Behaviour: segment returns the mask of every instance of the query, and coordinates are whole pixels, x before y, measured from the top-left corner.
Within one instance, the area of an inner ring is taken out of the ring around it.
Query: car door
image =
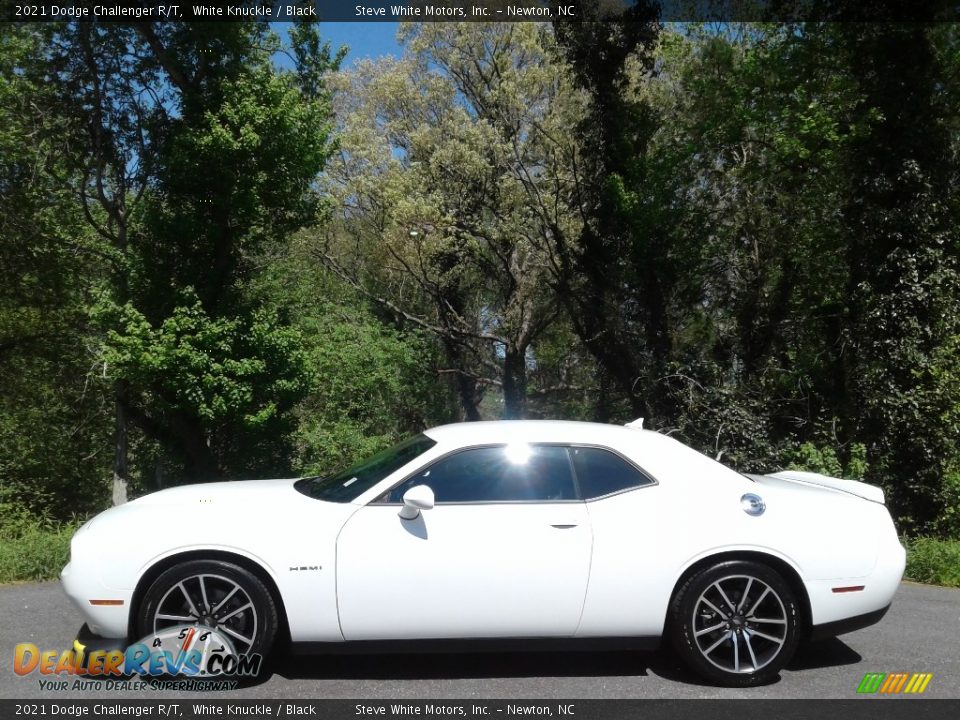
[[[534,637],[571,636],[576,631],[583,605],[590,566],[591,534],[588,514],[577,493],[567,447],[523,444],[468,448],[440,458],[353,515],[341,531],[337,543],[337,595],[341,629],[346,640],[481,637]],[[404,491],[421,484],[431,487],[436,505],[408,521],[398,516]]]

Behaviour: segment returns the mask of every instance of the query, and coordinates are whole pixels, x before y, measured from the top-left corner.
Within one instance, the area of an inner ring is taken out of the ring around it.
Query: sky
[[[344,62],[344,67],[349,67],[358,59],[379,57],[385,55],[400,56],[400,49],[395,37],[399,23],[391,22],[321,22],[320,27],[321,38],[331,41],[331,48],[335,50],[344,44],[351,48]]]

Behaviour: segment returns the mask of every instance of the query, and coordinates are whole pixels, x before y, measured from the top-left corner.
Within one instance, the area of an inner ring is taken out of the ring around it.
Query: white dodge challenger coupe
[[[765,476],[744,476],[666,436],[638,427],[550,421],[502,421],[447,425],[426,431],[348,470],[326,477],[200,484],[164,490],[105,511],[81,527],[72,540],[70,561],[61,574],[64,589],[86,620],[86,636],[127,641],[191,624],[215,629],[241,653],[268,653],[278,635],[288,635],[293,649],[384,651],[468,640],[477,647],[587,647],[615,645],[648,649],[668,637],[690,668],[718,685],[747,686],[772,680],[803,638],[831,636],[876,623],[889,607],[904,570],[905,556],[879,487],[797,471]]]

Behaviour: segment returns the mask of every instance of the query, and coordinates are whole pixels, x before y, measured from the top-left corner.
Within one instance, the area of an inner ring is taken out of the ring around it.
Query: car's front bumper
[[[126,637],[115,638],[103,637],[93,632],[90,628],[88,624],[84,623],[81,627],[76,637],[73,642],[73,648],[79,658],[80,656],[87,657],[90,653],[99,651],[108,652],[126,649],[128,644]]]
[[[108,638],[126,638],[128,631],[128,624],[131,596],[129,592],[106,588],[91,567],[80,570],[72,560],[61,572],[61,584],[65,593],[82,615],[91,633]]]

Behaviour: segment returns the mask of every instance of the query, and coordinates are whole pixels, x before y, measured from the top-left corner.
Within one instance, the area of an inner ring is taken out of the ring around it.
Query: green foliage
[[[219,467],[230,467],[241,477],[273,472],[286,462],[282,455],[286,448],[271,448],[271,441],[290,433],[288,413],[311,387],[301,335],[296,329],[278,321],[277,313],[259,309],[246,317],[210,318],[190,288],[184,290],[171,315],[155,328],[131,303],[121,307],[101,305],[96,308],[96,321],[107,329],[103,360],[113,377],[121,377],[134,387],[149,388],[151,421],[172,427],[183,414],[195,419],[194,424],[219,452],[229,452],[231,457],[215,458]]]
[[[960,539],[960,465],[955,458],[951,464],[947,464],[940,491],[940,495],[937,499],[937,504],[940,509],[934,529],[940,537]]]
[[[317,238],[318,256],[387,312],[433,335],[445,351],[449,381],[456,387],[466,419],[479,419],[483,393],[495,394],[496,417],[521,417],[527,412],[530,371],[535,362],[535,342],[556,317],[556,299],[550,284],[550,245],[554,236],[579,222],[566,203],[577,150],[567,130],[583,105],[554,58],[553,37],[535,24],[403,24],[404,57],[363,62],[335,79],[342,160],[328,174],[328,186],[339,203],[334,238],[325,232]]]
[[[34,512],[52,510],[63,518],[73,511],[84,512],[103,505],[106,491],[105,467],[108,462],[109,426],[102,415],[104,388],[96,375],[88,341],[85,306],[88,290],[96,278],[92,236],[73,195],[56,180],[66,169],[63,156],[68,131],[62,118],[46,118],[35,109],[49,98],[50,88],[34,77],[44,39],[40,29],[13,25],[0,31],[0,278],[0,419],[0,486],[4,503],[15,501]]]
[[[860,443],[856,443],[849,449],[847,465],[842,464],[835,449],[831,447],[818,447],[810,442],[803,442],[790,456],[788,469],[800,470],[819,473],[833,477],[858,480],[862,480],[868,468],[866,460],[866,447]]]
[[[25,509],[19,499],[11,494],[10,488],[0,488],[0,583],[31,580],[47,580],[57,578],[69,555],[69,542],[79,523],[75,521],[61,523],[50,520],[47,516],[33,514]]]
[[[308,361],[315,378],[314,394],[300,406],[301,421],[298,432],[298,464],[302,473],[326,473],[349,465],[394,443],[412,430],[424,428],[444,410],[429,396],[436,393],[436,375],[423,372],[432,355],[429,343],[417,335],[405,335],[389,329],[361,312],[355,311],[350,319],[340,319],[334,313],[317,317],[310,329],[315,335]]]
[[[190,480],[289,474],[295,406],[311,388],[301,339],[282,304],[267,310],[266,300],[251,290],[259,273],[258,258],[283,247],[295,230],[320,219],[323,202],[313,186],[330,153],[330,100],[321,79],[336,64],[310,24],[290,35],[300,67],[281,70],[271,58],[280,48],[278,37],[266,27],[255,23],[211,26],[66,26],[55,52],[69,80],[61,109],[89,131],[74,158],[80,194],[98,199],[88,218],[109,243],[112,261],[91,314],[101,334],[99,356],[116,398],[118,439],[133,431],[133,443],[142,445],[134,460],[155,462],[156,475]],[[126,450],[118,441],[114,462],[115,488],[126,481]],[[131,63],[136,71],[128,76],[110,70]]]
[[[914,534],[934,532],[947,467],[957,460],[956,432],[942,422],[954,409],[958,400],[938,366],[956,352],[948,348],[960,329],[960,279],[955,216],[950,209],[955,197],[956,160],[940,149],[950,144],[949,113],[941,86],[952,81],[954,70],[944,61],[937,34],[922,26],[854,25],[836,32],[843,60],[862,97],[861,108],[868,109],[865,133],[852,144],[843,162],[842,230],[849,271],[842,338],[849,348],[843,359],[845,379],[842,397],[859,411],[844,433],[868,444],[872,456],[869,476],[887,486],[889,502],[907,532]]]
[[[960,540],[946,540],[924,537],[923,538],[905,539],[904,543],[907,548],[907,564],[905,576],[914,581],[951,587],[960,587]]]
[[[172,289],[192,287],[209,311],[226,315],[233,311],[245,312],[241,291],[253,257],[271,243],[283,242],[290,233],[317,219],[322,202],[309,188],[330,153],[328,120],[329,101],[324,97],[307,100],[300,94],[293,73],[278,73],[265,59],[249,60],[232,69],[220,82],[214,103],[207,98],[208,88],[186,91],[180,102],[183,114],[161,130],[156,172],[159,192],[147,196],[144,236],[129,258],[134,269],[130,291],[149,317],[169,311]]]
[[[649,382],[648,397],[661,392],[660,421],[702,449],[746,470],[788,465],[880,483],[903,530],[954,534],[951,470],[957,466],[959,389],[955,382],[957,324],[960,320],[956,223],[956,154],[942,152],[958,116],[949,91],[956,76],[956,36],[931,27],[829,24],[690,26],[662,34],[653,76],[640,66],[634,76],[636,92],[650,103],[658,122],[648,154],[649,171],[632,191],[674,209],[675,221],[643,211],[643,203],[621,203],[618,207],[640,247],[652,235],[669,247],[662,277],[678,279],[668,290],[670,352],[665,364]],[[626,281],[639,290],[649,281],[639,276]],[[656,339],[645,329],[648,346]]]
[[[356,292],[310,260],[311,240],[301,236],[288,246],[283,254],[273,257],[270,267],[258,283],[257,292],[275,303],[286,307],[303,342],[305,370],[310,380],[310,391],[296,407],[295,446],[292,455],[292,465],[298,474],[326,474],[349,465],[424,428],[451,420],[452,397],[436,372],[441,363],[439,350],[432,337],[425,333],[401,328],[384,321]]]
[[[960,242],[957,232],[960,101],[960,35],[953,26],[830,23],[662,26],[649,22],[647,3],[637,3],[628,22],[565,24],[426,24],[401,26],[402,57],[360,63],[344,72],[311,23],[288,29],[290,69],[273,63],[281,42],[268,25],[254,23],[17,25],[0,31],[0,427],[0,486],[7,525],[28,528],[37,516],[64,520],[104,505],[111,475],[139,490],[200,479],[331,471],[419,429],[457,417],[571,417],[621,422],[637,417],[744,471],[794,467],[881,484],[904,533],[960,537]]]
[[[0,583],[19,581],[36,581],[57,579],[61,570],[67,563],[69,556],[70,539],[77,528],[75,525],[62,525],[52,529],[37,525],[21,528],[16,536],[0,536]]]

